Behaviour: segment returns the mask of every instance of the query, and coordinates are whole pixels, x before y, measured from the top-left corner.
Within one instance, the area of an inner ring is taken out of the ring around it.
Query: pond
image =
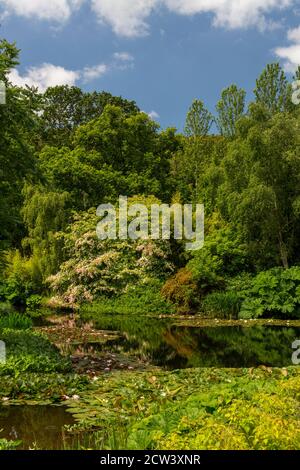
[[[170,370],[183,368],[202,367],[214,367],[235,368],[254,367],[262,365],[273,367],[286,367],[292,365],[292,344],[295,340],[300,339],[300,328],[283,326],[257,326],[247,327],[239,326],[199,327],[177,326],[169,319],[164,319],[145,317],[134,317],[103,315],[95,320],[95,326],[99,329],[118,331],[122,334],[119,337],[105,343],[93,346],[100,351],[131,355],[151,364]]]
[[[179,325],[174,318],[157,318],[141,316],[94,315],[90,318],[84,318],[85,323],[92,318],[97,333],[106,339],[91,341],[92,331],[87,335],[88,339],[79,345],[87,351],[93,350],[92,356],[102,357],[97,374],[102,374],[108,367],[108,373],[118,368],[105,365],[109,355],[122,358],[128,373],[139,368],[139,361],[151,369],[155,366],[167,370],[202,367],[229,368],[248,368],[262,365],[272,367],[287,367],[292,365],[292,343],[300,337],[300,326],[244,326],[233,322],[220,326],[212,323],[206,326]],[[78,447],[81,437],[76,438],[66,432],[64,426],[75,424],[72,415],[62,406],[53,406],[25,405],[13,406],[1,405],[0,410],[0,439],[23,441],[19,449],[57,450]],[[96,358],[84,353],[82,358],[87,361],[87,369],[95,368]],[[133,367],[127,367],[132,360],[137,360]]]
[[[26,450],[32,449],[43,450],[58,450],[63,448],[65,442],[67,442],[67,438],[64,432],[64,425],[70,425],[74,424],[74,420],[71,414],[66,412],[65,408],[61,406],[37,406],[39,405],[25,406],[0,406],[0,431],[1,429],[0,439],[4,439],[16,441],[22,441],[20,448]]]

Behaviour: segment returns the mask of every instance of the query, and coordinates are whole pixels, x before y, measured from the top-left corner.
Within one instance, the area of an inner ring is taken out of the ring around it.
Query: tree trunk
[[[280,253],[281,260],[284,268],[287,269],[289,268],[288,255],[286,246],[284,242],[283,243],[283,239],[281,231],[279,231],[278,237],[279,241],[279,245]]]

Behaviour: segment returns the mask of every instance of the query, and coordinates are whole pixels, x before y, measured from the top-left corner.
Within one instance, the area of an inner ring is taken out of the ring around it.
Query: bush
[[[240,295],[236,292],[230,291],[224,292],[217,292],[210,294],[206,297],[202,303],[202,309],[205,316],[223,319],[237,319],[238,317],[242,302]]]
[[[9,302],[0,302],[0,316],[3,315],[4,315],[15,312],[12,306]]]
[[[177,272],[177,274],[166,282],[161,291],[163,296],[170,302],[174,304],[177,308],[178,313],[188,313],[195,310],[198,306],[197,283],[193,279],[192,273],[188,269],[184,268]]]
[[[131,287],[126,294],[109,298],[104,296],[92,304],[92,306],[85,306],[88,311],[92,310],[97,312],[97,315],[106,314],[134,315],[153,314],[173,314],[175,309],[174,306],[165,299],[163,297],[160,292],[161,287],[159,283],[153,284],[155,285],[142,287],[138,286],[135,288]],[[81,311],[86,310],[83,307]]]
[[[7,358],[6,363],[0,365],[0,376],[4,376],[8,375],[17,376],[26,372],[46,373],[53,372],[68,372],[72,369],[69,360],[61,356],[58,349],[48,341],[49,340],[40,334],[29,330],[23,331],[5,329],[0,332],[0,337],[6,346],[6,352]]]
[[[282,318],[300,318],[300,267],[295,266],[289,269],[275,268],[268,271],[262,272],[253,279],[251,289],[247,292],[247,296],[242,304],[240,315],[241,319],[257,318],[265,316],[279,316]]]
[[[7,451],[16,450],[22,443],[23,442],[19,440],[15,441],[9,441],[6,439],[0,439],[0,451]]]
[[[75,221],[62,236],[66,252],[67,261],[62,264],[58,273],[49,277],[48,282],[55,297],[52,302],[56,301],[65,307],[76,308],[84,303],[91,303],[105,297],[109,298],[126,294],[129,289],[136,286],[143,288],[156,280],[164,280],[170,274],[174,272],[174,267],[171,261],[171,248],[169,240],[102,240],[98,239],[95,228],[100,220],[93,209],[83,214],[74,215]]]
[[[0,287],[0,299],[3,301],[9,301],[12,305],[20,307],[26,307],[28,298],[33,295],[41,292],[43,287],[42,275],[40,267],[39,261],[36,257],[28,258],[23,258],[19,251],[8,253],[7,262],[7,266],[4,273],[4,279]]]
[[[193,278],[197,283],[199,294],[203,296],[211,292],[225,287],[226,283],[226,278],[234,276],[238,273],[246,270],[249,266],[249,262],[246,251],[246,248],[237,237],[235,231],[226,226],[213,232],[207,236],[203,249],[195,252],[193,259],[188,263],[187,267],[192,273]]]
[[[33,325],[31,319],[24,315],[14,312],[15,313],[11,313],[8,315],[1,315],[0,318],[0,329],[5,329],[5,328],[9,329],[24,330],[32,328]]]

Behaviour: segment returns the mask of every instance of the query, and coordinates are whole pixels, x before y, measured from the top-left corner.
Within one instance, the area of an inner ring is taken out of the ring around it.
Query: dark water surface
[[[0,429],[1,431],[0,438],[14,441],[18,440],[23,441],[19,449],[58,450],[63,448],[63,444],[66,438],[63,429],[64,425],[70,425],[74,424],[74,420],[71,414],[66,412],[65,408],[60,406],[36,406],[38,405],[26,406],[21,405],[19,406],[0,406]]]
[[[222,367],[229,368],[252,367],[263,365],[275,367],[284,367],[292,365],[292,344],[295,340],[300,339],[300,328],[276,326],[256,326],[246,327],[238,326],[206,327],[183,327],[170,324],[170,319],[159,319],[143,317],[133,317],[104,315],[98,318],[95,323],[97,328],[118,331],[122,332],[119,338],[97,347],[101,350],[106,349],[112,352],[127,353],[169,370],[193,367]]]

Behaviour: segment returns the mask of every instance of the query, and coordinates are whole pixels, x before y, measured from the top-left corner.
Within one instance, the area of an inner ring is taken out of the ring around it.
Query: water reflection
[[[280,367],[292,365],[291,357],[292,353],[291,344],[300,337],[300,328],[269,326],[263,326],[243,327],[239,326],[221,327],[181,327],[170,324],[170,320],[141,317],[111,316],[106,315],[97,318],[96,328],[123,332],[121,338],[109,342],[105,345],[99,345],[100,350],[110,350],[111,352],[128,353],[153,364],[170,370],[179,368],[198,367],[253,367],[261,365]]]
[[[1,429],[0,439],[15,440],[20,440],[23,442],[19,449],[56,450],[61,449],[63,443],[66,438],[63,430],[64,426],[74,424],[74,420],[70,413],[67,413],[64,407],[57,406],[35,406],[4,406],[0,407],[0,431]]]

